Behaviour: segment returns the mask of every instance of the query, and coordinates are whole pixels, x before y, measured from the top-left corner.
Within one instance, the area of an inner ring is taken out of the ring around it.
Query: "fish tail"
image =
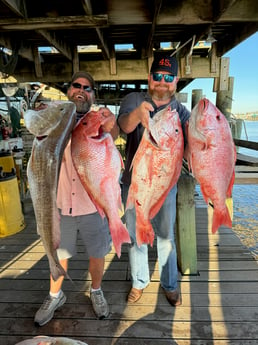
[[[212,227],[212,233],[215,234],[219,227],[222,225],[228,226],[230,229],[232,226],[232,220],[229,213],[228,209],[225,204],[225,208],[222,209],[224,210],[219,210],[215,208],[214,209]]]
[[[145,220],[141,225],[136,226],[136,239],[138,247],[139,247],[143,244],[150,244],[152,247],[153,245],[154,237],[155,237],[153,229],[151,224],[149,220]]]
[[[121,221],[119,226],[119,224],[117,224],[114,226],[110,226],[110,231],[114,247],[118,257],[119,259],[121,255],[121,247],[123,243],[131,243],[131,240],[128,232],[126,228]]]
[[[61,276],[68,278],[71,282],[72,281],[70,277],[66,271],[63,268],[58,261],[52,260],[50,258],[49,262],[51,275],[54,281],[58,280]]]

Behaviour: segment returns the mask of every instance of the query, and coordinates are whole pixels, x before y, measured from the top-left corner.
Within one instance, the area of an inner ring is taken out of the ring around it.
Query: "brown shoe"
[[[170,292],[172,291],[168,291],[164,290],[166,297],[169,303],[173,306],[177,306],[181,305],[182,301],[181,298],[181,294],[177,290]]]
[[[131,303],[135,303],[136,302],[141,298],[143,291],[143,289],[141,289],[131,288],[131,289],[127,297],[127,301]]]

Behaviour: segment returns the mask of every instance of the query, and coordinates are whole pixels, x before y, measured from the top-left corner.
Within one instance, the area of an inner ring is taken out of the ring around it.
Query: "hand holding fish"
[[[116,121],[116,117],[115,116],[108,108],[104,107],[100,107],[99,110],[104,118],[105,116],[105,121],[103,125],[101,126],[104,132],[111,132],[111,131],[114,126]]]
[[[153,106],[148,102],[145,101],[141,103],[139,107],[135,109],[135,111],[137,115],[139,120],[143,126],[144,127],[148,129],[149,129],[149,121],[150,117],[149,112],[154,110]]]

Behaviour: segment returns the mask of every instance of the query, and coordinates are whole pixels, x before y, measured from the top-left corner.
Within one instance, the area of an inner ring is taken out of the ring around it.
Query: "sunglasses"
[[[72,86],[77,89],[81,89],[81,87],[84,91],[88,92],[92,92],[93,90],[91,86],[87,85],[82,85],[79,83],[72,83]]]
[[[164,81],[168,83],[172,83],[175,77],[174,75],[168,74],[156,73],[152,73],[152,77],[154,81],[159,82],[161,81],[164,76]]]

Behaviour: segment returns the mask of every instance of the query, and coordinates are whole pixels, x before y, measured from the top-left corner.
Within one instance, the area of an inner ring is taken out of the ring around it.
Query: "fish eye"
[[[216,118],[218,120],[220,120],[220,115],[217,115]]]

